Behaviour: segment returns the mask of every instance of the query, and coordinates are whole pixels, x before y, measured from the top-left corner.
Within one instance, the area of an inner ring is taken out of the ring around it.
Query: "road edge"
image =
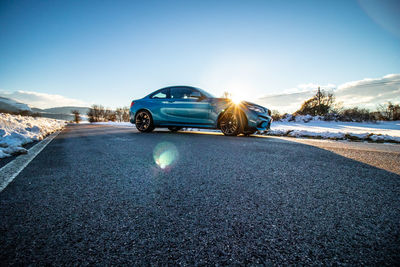
[[[27,154],[24,154],[19,156],[0,169],[0,192],[2,192],[18,175],[45,147],[63,130],[60,130],[54,133],[53,133],[46,137],[46,138],[29,149]]]

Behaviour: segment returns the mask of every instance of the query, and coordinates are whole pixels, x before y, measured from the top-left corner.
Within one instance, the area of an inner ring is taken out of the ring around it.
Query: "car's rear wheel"
[[[154,131],[154,126],[151,114],[147,111],[146,110],[142,110],[137,113],[135,117],[135,124],[137,129],[141,132],[151,132],[153,129]]]
[[[183,128],[181,127],[174,126],[172,127],[168,127],[168,128],[171,132],[175,132],[180,130]]]
[[[229,112],[223,114],[221,119],[220,122],[220,128],[223,134],[229,136],[236,136],[242,132],[243,126],[243,121],[241,118],[240,114],[237,114]]]

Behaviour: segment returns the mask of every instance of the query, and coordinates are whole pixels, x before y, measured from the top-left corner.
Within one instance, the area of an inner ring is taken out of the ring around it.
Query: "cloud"
[[[292,93],[287,93],[283,94],[266,96],[262,97],[255,101],[255,102],[264,106],[272,110],[277,110],[281,112],[286,112],[290,113],[296,111],[301,105],[305,100],[310,98],[316,93],[312,91],[302,91],[304,92]]]
[[[396,103],[400,103],[400,74],[391,74],[385,76],[381,78],[373,79],[365,79],[357,81],[348,82],[339,86],[335,93],[337,100],[343,102],[344,106],[360,106],[373,109],[379,104],[382,104],[389,101]]]
[[[57,107],[66,106],[83,106],[81,107],[89,106],[89,104],[83,101],[75,99],[65,97],[61,95],[50,94],[42,93],[27,91],[8,91],[0,90],[0,96],[16,100],[23,103],[27,104],[31,107],[35,107],[44,109],[45,108]]]
[[[324,90],[330,91],[336,88],[336,85],[334,84],[319,85],[315,83],[309,83],[305,84],[299,84],[297,87],[289,89],[284,90],[284,93],[288,94],[289,93],[299,93],[312,91],[319,87]]]
[[[341,102],[344,107],[353,107],[357,106],[371,109],[375,109],[380,104],[390,101],[394,103],[400,103],[400,74],[390,74],[383,77],[374,79],[368,78],[362,80],[347,82],[336,87],[334,84],[321,85],[321,89],[332,91],[335,95],[337,102]],[[319,84],[312,83],[307,84],[302,84],[292,89],[284,90],[284,94],[262,96],[256,102],[270,108],[282,112],[286,112],[290,113],[296,111],[304,101],[308,99],[315,94]]]

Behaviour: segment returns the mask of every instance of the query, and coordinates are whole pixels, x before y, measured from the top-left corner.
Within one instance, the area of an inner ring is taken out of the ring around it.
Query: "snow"
[[[65,125],[65,121],[46,118],[36,118],[28,116],[13,115],[2,113],[0,113],[0,158],[3,158],[22,153],[27,153],[27,150],[22,146],[28,143],[41,140],[48,135],[58,130],[62,129]]]
[[[111,121],[107,122],[95,122],[90,124],[99,125],[107,125],[121,127],[135,127],[135,125],[129,122],[114,122]]]
[[[380,122],[365,122],[361,123],[357,122],[344,122],[326,121],[320,120],[321,118],[309,116],[297,116],[295,121],[284,121],[272,122],[270,130],[264,134],[278,136],[301,137],[307,137],[340,140],[360,140],[380,142],[393,142],[400,143],[400,121]],[[97,122],[92,124],[106,125],[118,127],[136,127],[129,122]],[[183,131],[221,132],[220,130],[212,129],[184,128]]]
[[[0,109],[10,112],[29,111],[31,111],[30,107],[27,105],[8,98],[0,97]]]
[[[304,122],[299,119],[298,122],[292,121],[294,122],[283,121],[273,122],[270,131],[268,131],[267,135],[273,135],[297,137],[312,137],[328,139],[341,139],[379,141],[400,142],[400,121],[380,122],[372,123],[374,122],[364,122],[360,123],[356,122],[335,122],[321,121],[317,119],[312,119],[308,122]]]

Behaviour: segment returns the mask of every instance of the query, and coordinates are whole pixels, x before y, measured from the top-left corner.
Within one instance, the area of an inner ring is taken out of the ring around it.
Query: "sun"
[[[238,104],[240,104],[242,101],[243,100],[240,96],[236,95],[232,95],[231,99],[233,103]]]

